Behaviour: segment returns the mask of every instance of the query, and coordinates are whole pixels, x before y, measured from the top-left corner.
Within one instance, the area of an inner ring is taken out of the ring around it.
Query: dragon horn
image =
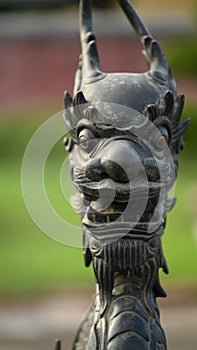
[[[150,73],[154,77],[161,79],[164,83],[166,82],[168,87],[172,92],[176,94],[176,84],[171,72],[171,70],[166,58],[160,46],[156,40],[152,36],[148,29],[143,22],[132,5],[129,0],[117,0],[120,6],[137,34],[140,38],[142,42],[144,48],[143,52],[149,64]]]
[[[100,68],[99,58],[97,49],[96,40],[92,27],[91,0],[80,0],[80,36],[82,52],[81,63],[81,80],[89,80],[94,79],[98,76],[102,74]]]

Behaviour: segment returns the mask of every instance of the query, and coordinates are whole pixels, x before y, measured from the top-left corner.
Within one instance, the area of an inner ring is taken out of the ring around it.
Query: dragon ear
[[[174,108],[174,94],[171,92],[173,91],[167,90],[164,96],[164,115],[169,116],[172,112]]]
[[[86,100],[82,91],[78,91],[75,96],[74,99],[73,105],[75,106],[83,104],[86,104],[87,102],[87,100]]]
[[[64,95],[64,99],[65,109],[72,108],[70,107],[76,106],[78,105],[87,103],[87,102],[82,91],[78,91],[75,96],[74,99],[74,101],[68,91],[65,91]]]
[[[184,96],[185,95],[181,94],[176,98],[175,104],[174,113],[170,116],[172,128],[172,138],[171,143],[172,153],[174,153],[179,154],[182,149],[183,149],[184,145],[183,141],[182,140],[182,136],[184,135],[188,128],[190,124],[190,120],[189,118],[181,122],[180,121],[181,116],[184,104]]]
[[[74,101],[68,92],[66,91],[64,95],[65,110],[64,117],[65,123],[67,127],[67,129],[72,138],[75,143],[76,139],[75,130],[77,124],[80,119],[84,117],[84,105],[88,103],[87,102],[82,92],[83,91],[79,91],[76,95],[75,94]],[[67,149],[69,146],[66,144]]]
[[[71,96],[68,91],[65,91],[64,96],[64,101],[65,109],[70,108],[72,105],[73,107],[73,100]]]
[[[129,0],[117,0],[120,6],[124,12],[135,31],[140,38],[144,48],[143,52],[149,64],[150,73],[153,77],[158,78],[163,81],[163,85],[164,83],[176,96],[176,83],[172,75],[170,67],[164,54],[160,46],[156,40],[152,36],[148,29],[143,22],[132,5]]]
[[[74,136],[74,132],[73,131],[75,123],[75,117],[73,113],[73,100],[70,94],[66,91],[65,90],[64,97],[65,111],[63,115],[66,126],[68,131],[72,137]],[[65,142],[68,142],[64,140],[64,143],[65,147],[67,147],[67,145]],[[67,136],[66,139],[67,140],[68,140]]]
[[[83,81],[89,81],[97,79],[98,76],[102,75],[97,48],[95,35],[92,27],[91,0],[80,0],[80,37],[82,53],[80,56],[79,67],[76,73],[74,91],[75,93],[81,89],[81,85]]]

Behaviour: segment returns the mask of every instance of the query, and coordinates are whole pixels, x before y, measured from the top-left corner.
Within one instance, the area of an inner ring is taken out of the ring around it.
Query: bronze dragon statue
[[[176,179],[178,164],[178,156],[184,145],[182,137],[189,125],[189,120],[181,122],[180,119],[184,103],[184,95],[177,95],[176,84],[165,56],[158,43],[152,36],[128,0],[117,0],[120,6],[142,42],[144,54],[150,69],[145,73],[102,73],[100,66],[95,35],[92,28],[91,9],[91,0],[80,0],[80,32],[82,51],[75,81],[74,94],[73,99],[67,91],[65,95],[65,122],[70,135],[65,140],[65,147],[69,154],[69,162],[72,179],[78,191],[72,202],[73,206],[82,218],[85,265],[89,266],[92,262],[97,284],[96,295],[93,304],[81,325],[73,344],[73,350],[163,350],[167,348],[164,332],[160,324],[159,313],[156,298],[166,296],[159,280],[158,271],[160,267],[168,274],[167,265],[162,251],[161,238],[164,231],[167,212],[173,207],[175,199],[167,196]],[[60,349],[60,342],[56,347]]]

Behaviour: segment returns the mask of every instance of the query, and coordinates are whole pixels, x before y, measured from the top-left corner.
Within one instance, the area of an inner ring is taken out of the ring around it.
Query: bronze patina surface
[[[158,272],[161,267],[168,274],[168,269],[162,250],[162,236],[164,231],[167,213],[174,205],[176,199],[168,195],[176,179],[178,166],[178,156],[184,145],[182,137],[189,125],[189,121],[180,121],[184,100],[184,95],[177,95],[176,84],[165,56],[160,46],[143,23],[130,2],[126,0],[118,0],[119,4],[143,44],[143,52],[150,68],[144,73],[105,73],[101,71],[95,35],[92,28],[91,11],[91,1],[80,0],[80,31],[82,51],[76,77],[73,97],[66,91],[65,96],[65,122],[70,135],[65,141],[65,146],[68,152],[71,175],[78,192],[72,202],[74,208],[82,216],[84,254],[86,266],[93,265],[97,286],[95,300],[80,328],[74,341],[73,350],[121,350],[138,349],[142,350],[167,349],[165,335],[161,326],[156,298],[167,296],[161,285]],[[61,346],[58,342],[57,349]]]

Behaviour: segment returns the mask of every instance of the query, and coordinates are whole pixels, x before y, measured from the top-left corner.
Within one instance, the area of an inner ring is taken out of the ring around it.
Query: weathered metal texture
[[[167,274],[168,270],[162,250],[161,238],[164,230],[167,212],[174,206],[175,199],[167,196],[177,176],[178,156],[184,145],[182,137],[189,125],[189,121],[180,121],[184,100],[184,95],[177,96],[176,84],[165,56],[160,47],[142,21],[129,1],[117,1],[143,44],[143,51],[150,69],[145,73],[105,73],[101,71],[95,36],[92,28],[91,13],[91,1],[80,0],[80,28],[82,52],[75,80],[74,99],[66,91],[65,96],[65,121],[71,136],[65,140],[65,147],[70,153],[69,159],[72,178],[78,192],[73,201],[74,208],[81,214],[82,219],[85,265],[89,266],[92,262],[97,284],[97,290],[94,302],[79,330],[73,345],[73,350],[96,350],[167,349],[164,331],[160,325],[159,312],[155,298],[167,296],[159,281],[158,271],[161,267]],[[55,346],[59,349],[60,343]]]

